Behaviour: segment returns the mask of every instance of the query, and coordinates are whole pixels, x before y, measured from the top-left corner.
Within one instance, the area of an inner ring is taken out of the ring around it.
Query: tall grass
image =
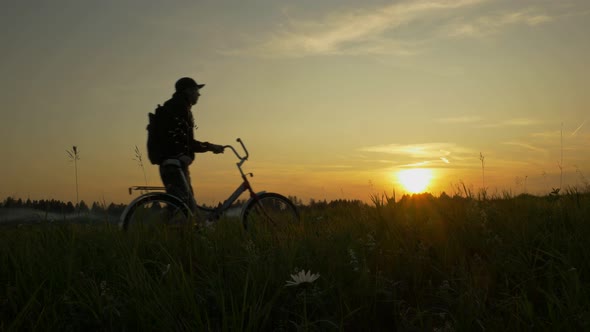
[[[75,175],[76,195],[76,206],[78,210],[79,208],[79,199],[78,178],[78,172],[77,163],[80,159],[80,155],[77,146],[73,146],[71,150],[66,150],[69,160],[74,163],[75,169]]]
[[[506,199],[491,197],[483,201],[457,196],[436,198],[429,195],[404,196],[397,202],[386,195],[375,199],[375,206],[350,205],[332,209],[302,210],[303,225],[272,234],[245,233],[238,222],[226,218],[213,227],[199,230],[165,230],[128,235],[107,223],[100,225],[77,224],[47,225],[2,229],[0,237],[0,330],[73,330],[318,331],[400,330],[409,331],[586,330],[590,329],[590,252],[586,248],[590,232],[590,196],[571,189],[567,194],[542,198],[523,195]],[[302,270],[320,274],[316,281],[292,287],[284,286],[290,275]]]
[[[136,144],[134,151],[135,155],[133,159],[134,160],[138,163],[138,165],[142,170],[144,181],[145,186],[148,186],[147,176],[146,174],[145,167],[144,163],[143,156],[140,150]]]

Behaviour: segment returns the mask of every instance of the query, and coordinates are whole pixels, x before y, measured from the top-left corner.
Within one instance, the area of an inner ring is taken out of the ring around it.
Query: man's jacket
[[[209,142],[201,142],[194,139],[194,131],[195,125],[189,101],[181,93],[175,93],[172,98],[164,103],[161,116],[160,123],[163,134],[162,144],[163,156],[163,160],[172,158],[177,159],[183,156],[189,157],[191,162],[194,160],[195,154],[209,151]]]

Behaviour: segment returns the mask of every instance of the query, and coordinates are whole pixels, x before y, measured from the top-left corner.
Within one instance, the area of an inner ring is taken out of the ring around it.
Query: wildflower
[[[351,261],[350,259],[350,263],[353,267],[353,270],[356,271],[360,270],[359,269],[359,262],[357,257],[353,249],[351,248],[350,247],[348,251]]]
[[[301,270],[299,273],[291,275],[292,280],[287,280],[285,286],[297,286],[306,283],[312,283],[320,277],[320,274],[313,274],[309,271]]]
[[[250,239],[249,238],[246,242],[245,249],[247,253],[255,255],[257,252],[256,246],[254,242]]]
[[[451,293],[453,290],[450,285],[450,283],[448,280],[444,280],[438,288],[437,293],[440,296],[444,298],[448,297]]]
[[[372,233],[368,233],[366,238],[365,245],[367,248],[371,250],[375,248],[377,244],[376,240],[373,234]]]
[[[257,248],[255,243],[250,239],[246,242],[246,244],[245,248],[247,255],[247,261],[252,264],[256,262],[257,261],[259,257]]]
[[[481,222],[484,227],[488,220],[488,216],[485,210],[481,208],[480,213]]]
[[[100,282],[100,296],[105,296],[109,290],[109,289],[105,280],[104,280]]]
[[[165,276],[170,270],[170,266],[172,265],[168,264],[167,265],[165,269],[165,270],[162,271],[162,276]]]

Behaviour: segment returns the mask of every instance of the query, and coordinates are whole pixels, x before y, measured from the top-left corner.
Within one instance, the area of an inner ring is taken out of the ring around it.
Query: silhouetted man
[[[205,84],[197,84],[192,78],[184,77],[175,82],[175,93],[162,107],[161,125],[164,133],[162,161],[159,168],[162,181],[166,188],[166,192],[184,200],[192,210],[196,212],[196,206],[188,168],[195,158],[195,153],[212,152],[217,154],[223,153],[224,147],[220,145],[212,144],[208,142],[201,142],[194,139],[194,119],[191,109],[198,101],[200,93]]]

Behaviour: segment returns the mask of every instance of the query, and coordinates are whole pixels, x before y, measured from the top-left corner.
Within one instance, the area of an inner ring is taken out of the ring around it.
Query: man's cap
[[[206,85],[204,84],[197,84],[197,82],[191,78],[189,77],[183,77],[178,80],[175,84],[175,88],[177,92],[185,90],[187,88],[196,88],[200,89]]]

